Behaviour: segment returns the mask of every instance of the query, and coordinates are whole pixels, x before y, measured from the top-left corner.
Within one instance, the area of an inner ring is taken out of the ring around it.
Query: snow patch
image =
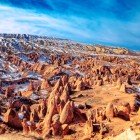
[[[24,118],[24,114],[22,113],[18,113],[18,117],[22,120]]]

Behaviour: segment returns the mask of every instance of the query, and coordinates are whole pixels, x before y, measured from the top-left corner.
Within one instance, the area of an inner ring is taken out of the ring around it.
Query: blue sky
[[[1,17],[0,26],[0,33],[24,33],[31,34],[52,36],[62,38],[66,38],[80,42],[89,43],[99,43],[107,45],[111,45],[127,47],[136,50],[140,50],[140,0],[0,0],[0,19]]]

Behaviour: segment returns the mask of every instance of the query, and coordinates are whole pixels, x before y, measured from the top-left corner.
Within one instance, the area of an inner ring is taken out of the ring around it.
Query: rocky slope
[[[14,34],[0,34],[0,139],[9,139],[10,136],[19,139],[83,139],[108,139],[119,140],[123,139],[130,140],[140,139],[140,57],[139,53],[130,51],[124,48],[115,48],[98,45],[89,45],[77,43],[66,39],[52,38],[37,36]]]

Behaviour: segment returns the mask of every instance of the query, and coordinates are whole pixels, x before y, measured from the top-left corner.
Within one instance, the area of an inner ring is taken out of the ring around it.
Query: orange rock
[[[120,88],[120,91],[126,93],[127,92],[126,89],[126,85],[124,84],[122,84]]]
[[[120,89],[122,84],[121,79],[119,77],[116,84],[116,88]]]
[[[21,129],[22,127],[21,120],[20,120],[18,115],[16,111],[12,109],[8,109],[6,113],[4,114],[3,121],[11,126],[15,128],[17,128]]]
[[[140,116],[140,107],[138,111],[138,113],[137,111],[139,118]]]
[[[130,96],[131,100],[130,102],[129,102],[131,110],[131,112],[135,112],[137,110],[136,103],[136,96],[134,95],[133,94],[131,98]]]
[[[60,127],[62,127],[62,135],[68,135],[69,131],[69,125],[68,124],[64,124]]]
[[[46,105],[43,101],[39,104],[38,109],[38,115],[41,120],[42,117],[43,119],[46,114],[47,109]]]
[[[52,128],[52,133],[54,136],[59,135],[61,135],[62,131],[61,124],[59,120],[60,117],[59,114],[55,114],[52,118],[52,126],[51,124]]]
[[[65,103],[62,99],[62,101],[60,101],[59,105],[58,103],[57,109],[60,115],[65,105]]]
[[[33,132],[35,132],[36,128],[36,126],[34,122],[30,122],[30,123],[29,127],[28,125],[30,133]]]
[[[60,94],[63,92],[64,88],[63,86],[60,86],[58,93],[60,97]]]
[[[112,103],[108,103],[107,107],[106,105],[106,111],[105,109],[106,113],[106,117],[109,119],[112,119],[115,115],[114,111],[114,107]]]
[[[130,116],[129,115],[131,111],[130,104],[126,102],[127,103],[120,104],[122,105],[117,106],[117,113],[118,111],[117,116],[125,120],[130,120]]]
[[[44,137],[49,134],[51,130],[51,126],[52,120],[53,115],[57,114],[57,111],[55,99],[54,97],[52,98],[48,101],[48,106],[47,113],[43,121],[43,132],[42,133]]]
[[[68,101],[65,105],[60,115],[60,121],[62,124],[66,124],[64,123],[68,124],[72,122],[74,115],[73,110],[74,112],[73,103],[74,102]]]
[[[53,88],[52,92],[49,94],[53,96],[56,95],[59,91],[60,87],[62,86],[62,82],[61,79],[59,79]]]
[[[65,74],[62,78],[62,85],[65,86],[68,82],[68,76],[66,75]]]
[[[126,82],[128,85],[132,85],[131,78],[132,77],[128,76]]]
[[[89,119],[94,120],[95,115],[94,117],[92,110],[88,110],[86,114],[87,120],[91,120]]]
[[[87,121],[86,122],[86,123],[84,127],[84,130],[83,130],[86,137],[91,137],[91,136],[93,132],[93,124],[91,119]]]
[[[49,88],[50,86],[47,80],[43,80],[41,84],[41,90],[43,90]]]
[[[61,102],[62,100],[66,103],[69,99],[70,98],[69,95],[69,88],[67,83],[66,86],[65,86],[61,96],[60,97]]]
[[[34,86],[32,81],[31,80],[28,88],[28,91],[33,91],[34,90]]]
[[[33,91],[23,91],[25,92],[21,92],[21,95],[24,97],[30,97],[32,95]]]
[[[6,88],[5,94],[6,98],[8,98],[12,96],[14,95],[12,94],[14,91],[15,86],[11,87],[13,86],[10,86]]]
[[[103,79],[103,82],[108,82],[109,83],[110,82],[109,77],[107,74]]]
[[[21,112],[25,112],[30,111],[30,107],[27,105],[25,105],[23,104],[20,109]]]
[[[0,135],[4,134],[5,133],[7,128],[5,127],[8,127],[4,124],[1,124],[0,127]]]
[[[32,110],[30,116],[30,121],[32,122],[36,122],[37,120],[37,123],[39,119],[38,112],[37,114],[36,110]]]
[[[29,128],[27,122],[26,118],[25,120],[24,118],[22,122],[23,132],[24,134],[28,134],[29,132]]]
[[[103,80],[102,79],[97,81],[97,86],[102,86],[103,84]]]
[[[97,108],[97,110],[96,108],[94,112],[95,116],[94,114],[95,118],[94,116],[93,118],[94,123],[99,123],[103,121],[106,117],[106,116],[104,108]]]
[[[80,91],[85,89],[84,84],[82,80],[80,80],[75,83],[76,87],[75,91]]]
[[[10,104],[10,108],[13,108],[20,109],[23,104],[20,100],[15,100]]]

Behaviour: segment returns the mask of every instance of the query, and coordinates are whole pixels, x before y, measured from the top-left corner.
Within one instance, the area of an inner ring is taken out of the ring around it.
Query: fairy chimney
[[[106,111],[106,117],[110,120],[115,116],[114,109],[114,107],[112,103],[108,103],[106,107],[105,113]]]
[[[60,115],[60,122],[63,124],[67,123],[68,124],[72,122],[74,115],[74,114],[73,110],[74,112],[73,103],[74,102],[68,101],[65,105]]]
[[[69,99],[70,98],[69,95],[69,88],[67,83],[66,86],[65,86],[61,96],[60,97],[61,102],[62,100],[66,103]]]

